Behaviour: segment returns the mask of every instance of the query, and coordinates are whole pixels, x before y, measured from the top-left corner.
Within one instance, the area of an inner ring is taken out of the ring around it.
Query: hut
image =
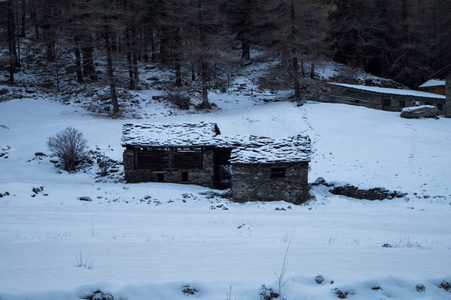
[[[271,201],[276,200],[283,200],[295,203],[300,203],[308,199],[308,166],[311,154],[310,141],[308,137],[299,136],[280,140],[271,139],[267,137],[245,136],[239,136],[229,137],[220,135],[220,131],[216,123],[199,123],[163,124],[123,124],[122,145],[124,147],[123,162],[126,181],[131,183],[142,182],[163,182],[193,184],[215,188],[226,188],[231,187],[233,198],[238,201],[259,200]]]
[[[215,123],[202,123],[162,124],[123,124],[122,145],[125,149],[123,155],[125,178],[127,182],[157,182],[190,183],[206,186],[214,186],[215,168],[215,142],[214,137],[220,134],[219,129]]]
[[[238,201],[258,200],[271,201],[283,200],[297,204],[304,202],[308,197],[308,172],[311,148],[311,143],[308,137],[297,136],[292,138],[279,141],[274,141],[256,140],[254,145],[238,147],[232,151],[231,161],[232,171],[232,181],[231,188],[234,199]]]

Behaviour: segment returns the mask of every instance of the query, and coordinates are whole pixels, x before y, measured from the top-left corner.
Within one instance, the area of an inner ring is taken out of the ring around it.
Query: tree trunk
[[[132,52],[133,54],[133,63],[132,61],[133,67],[133,74],[135,83],[135,87],[138,86],[139,82],[139,75],[138,60],[138,56],[136,48],[137,47],[135,44]],[[137,28],[135,26],[132,31],[132,39],[136,44],[137,38],[137,31],[136,33]]]
[[[180,52],[178,51],[181,51],[180,46],[181,40],[180,33],[180,29],[179,27],[175,30],[175,34],[174,43],[175,43],[174,48],[174,58],[175,78],[175,86],[180,87],[182,86],[181,64],[180,57]]]
[[[163,64],[168,64],[170,60],[169,53],[169,34],[167,26],[163,26],[161,29],[160,34],[160,59]]]
[[[16,33],[14,13],[13,4],[13,0],[9,0],[8,7],[8,34],[9,56],[9,62],[10,66],[9,71],[10,75],[9,82],[14,83],[15,79],[14,78],[14,74],[16,66],[17,60],[16,45]]]
[[[291,0],[291,7],[290,5],[291,13],[291,25],[292,23],[291,33],[292,55],[292,73],[294,89],[294,94],[295,98],[300,99],[301,95],[299,79],[299,68],[297,54],[297,50],[295,44],[295,13],[293,0]]]
[[[93,59],[93,46],[92,46],[89,41],[87,46],[82,47],[83,57],[83,66],[84,76],[89,76],[92,82],[97,82],[98,78],[96,74],[95,67]]]
[[[119,109],[116,89],[116,85],[114,75],[114,70],[112,58],[112,45],[110,33],[110,29],[108,24],[106,24],[105,27],[105,45],[107,52],[107,64],[109,83],[110,87],[110,91],[113,107],[113,113],[116,114],[119,112]]]
[[[83,77],[82,67],[81,62],[80,43],[79,38],[76,36],[75,35],[74,42],[75,43],[74,50],[76,66],[76,70],[77,82],[80,83],[84,82]]]
[[[201,47],[200,62],[201,67],[202,87],[202,107],[208,109],[212,108],[209,102],[208,97],[208,64],[206,61],[205,54],[207,46],[206,45],[206,39],[204,30],[203,9],[203,4],[202,0],[198,0],[198,11],[199,33],[199,38]]]
[[[130,33],[130,28],[127,27],[125,30],[126,38],[125,36],[126,41],[127,53],[127,62],[129,77],[129,87],[132,91],[133,90],[136,88],[135,83],[133,71],[133,67],[131,50]]]
[[[26,0],[22,0],[22,4],[21,19],[21,37],[24,38],[25,38],[26,19]]]
[[[312,61],[310,71],[310,78],[312,78],[313,80],[315,73],[315,65]]]
[[[36,4],[34,3],[30,3],[29,8],[30,6],[30,16],[31,22],[34,28],[35,32],[35,40],[39,40],[40,35],[39,34],[39,28],[38,24],[36,8]]]
[[[150,37],[151,45],[151,62],[154,63],[155,63],[156,59],[155,54],[156,53],[155,40],[153,28],[150,33],[151,33]]]
[[[250,42],[248,38],[246,37],[245,36],[242,40],[242,50],[241,59],[244,60],[250,60]]]
[[[195,64],[193,63],[191,63],[191,79],[193,82],[196,81],[196,77]]]
[[[300,99],[301,97],[300,85],[299,80],[299,71],[298,60],[296,55],[294,55],[292,59],[293,80],[294,90],[294,94],[295,98]]]
[[[202,62],[201,65],[202,88],[202,107],[207,109],[211,109],[212,108],[209,102],[208,97],[208,79],[207,81],[208,75],[208,65],[206,62]]]

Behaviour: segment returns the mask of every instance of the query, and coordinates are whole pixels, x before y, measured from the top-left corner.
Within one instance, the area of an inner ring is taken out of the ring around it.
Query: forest
[[[132,90],[141,88],[140,71],[144,65],[153,64],[174,74],[171,89],[196,86],[202,98],[202,106],[209,109],[208,90],[231,70],[252,64],[257,52],[259,61],[273,62],[271,66],[275,79],[285,83],[292,89],[294,98],[302,97],[302,77],[315,77],[315,65],[325,60],[332,61],[361,69],[376,76],[392,79],[411,88],[418,87],[430,74],[451,62],[451,2],[447,0],[268,0],[75,0],[2,0],[0,4],[0,67],[10,84],[17,84],[16,73],[32,67],[59,77],[69,73],[77,84],[103,84],[110,88],[114,113],[118,111],[116,85],[121,84]]]

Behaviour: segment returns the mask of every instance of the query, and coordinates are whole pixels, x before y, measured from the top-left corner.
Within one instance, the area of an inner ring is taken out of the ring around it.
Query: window
[[[437,104],[437,109],[439,110],[443,110],[443,105],[441,104]]]
[[[386,107],[390,107],[391,105],[391,100],[388,99],[384,99],[383,102],[383,106]]]
[[[137,169],[163,170],[169,168],[169,152],[164,150],[158,150],[147,149],[143,150],[137,150]]]
[[[181,173],[182,179],[182,181],[188,181],[188,172],[183,172]]]
[[[400,100],[399,103],[399,107],[403,108],[406,107],[406,102],[404,100]]]
[[[178,169],[201,169],[202,167],[202,153],[200,149],[174,149],[173,156],[172,167]]]
[[[282,178],[286,176],[286,168],[271,168],[271,178]]]

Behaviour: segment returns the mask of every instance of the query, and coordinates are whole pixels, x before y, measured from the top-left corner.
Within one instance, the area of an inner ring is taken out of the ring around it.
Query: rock
[[[90,197],[86,196],[84,196],[76,198],[81,201],[85,201],[92,202],[92,199]]]
[[[315,282],[318,284],[320,284],[324,282],[324,277],[321,275],[319,275],[315,277]]]
[[[318,177],[312,184],[313,186],[320,185],[325,185],[327,183],[325,179],[322,177]]]
[[[186,295],[194,295],[198,293],[199,293],[199,289],[191,287],[192,286],[186,285],[182,287],[182,292]]]
[[[424,105],[420,106],[414,107],[409,107],[402,109],[401,114],[400,116],[404,118],[437,118],[438,113],[438,109],[434,106],[430,105]]]
[[[40,152],[36,152],[35,155],[37,157],[46,157],[48,156],[44,153]]]
[[[416,287],[416,291],[420,293],[425,291],[426,289],[426,287],[422,284],[417,284]]]
[[[448,292],[450,292],[451,290],[451,284],[448,282],[444,280],[439,286],[439,288],[441,288]]]
[[[354,291],[350,290],[352,291],[341,291],[340,289],[336,288],[334,290],[336,295],[337,295],[338,298],[343,299],[347,298],[348,295],[353,295],[355,294]]]

